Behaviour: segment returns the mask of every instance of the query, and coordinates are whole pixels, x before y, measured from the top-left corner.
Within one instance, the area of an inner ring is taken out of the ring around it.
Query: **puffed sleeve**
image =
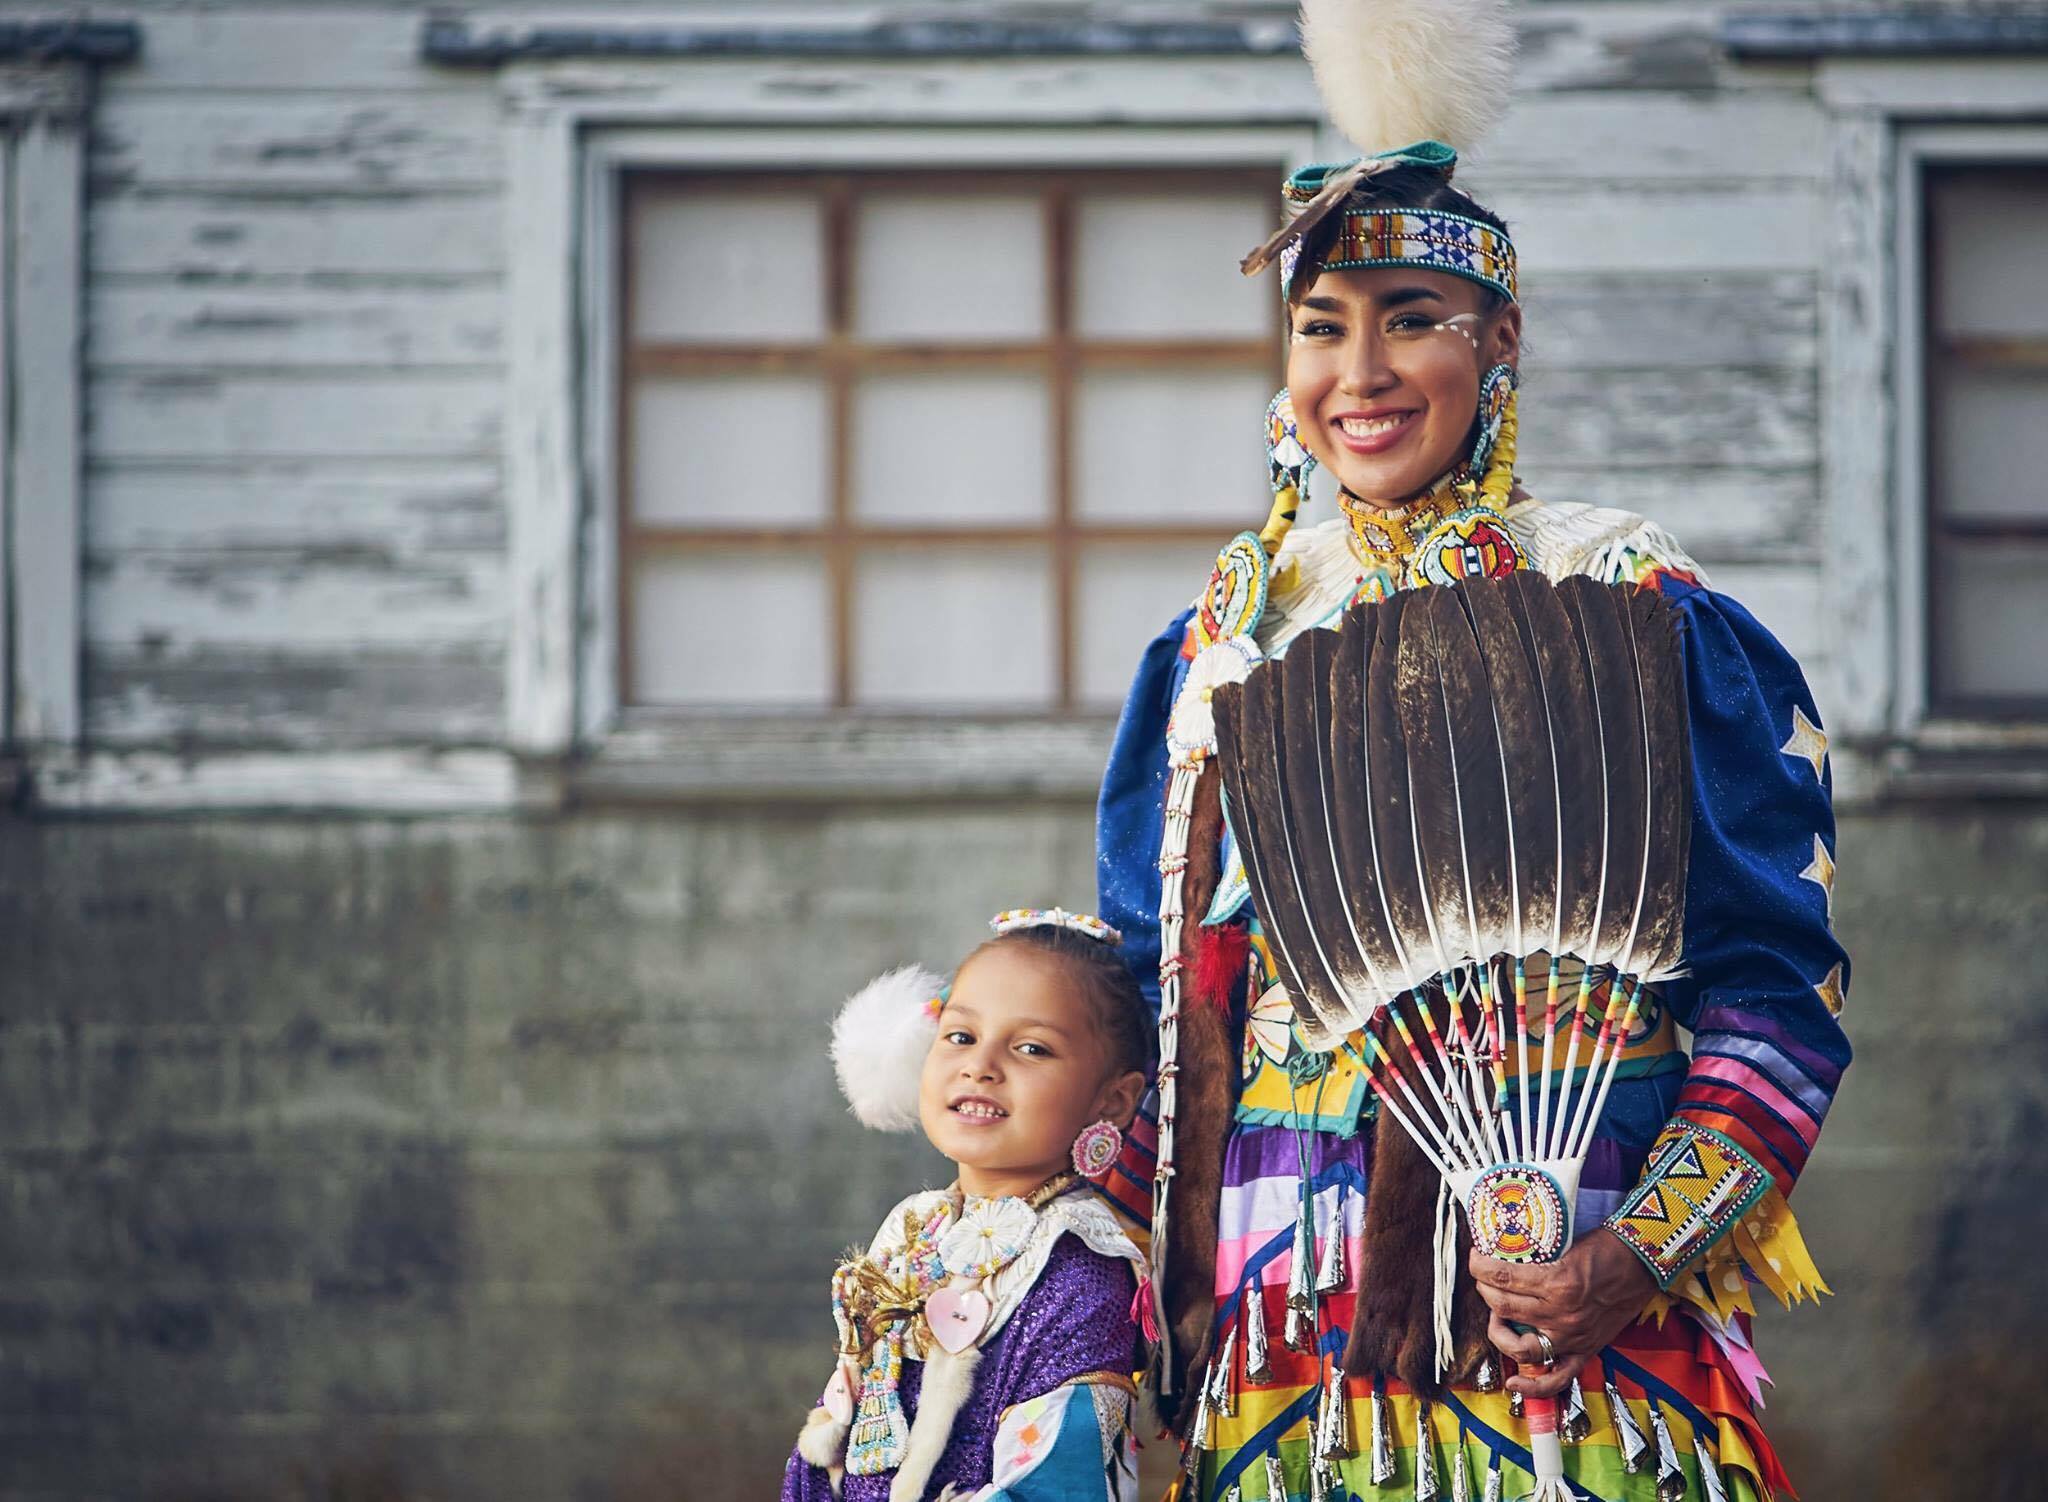
[[[1100,791],[1097,818],[1098,914],[1124,934],[1121,957],[1131,967],[1155,1010],[1158,1004],[1160,857],[1168,763],[1165,735],[1168,718],[1187,667],[1183,649],[1193,608],[1180,613],[1145,649],[1124,705]]]
[[[1803,1245],[1786,1199],[1811,1152],[1851,1051],[1838,1019],[1850,966],[1831,929],[1835,839],[1825,738],[1813,700],[1795,662],[1763,626],[1735,601],[1670,574],[1657,584],[1678,608],[1691,723],[1694,804],[1684,932],[1684,976],[1665,987],[1665,998],[1694,1037],[1692,1059],[1672,1118],[1652,1148],[1640,1182],[1606,1223],[1646,1262],[1668,1294],[1726,1315],[1751,1307],[1745,1284],[1759,1280],[1786,1303],[1827,1290]]]

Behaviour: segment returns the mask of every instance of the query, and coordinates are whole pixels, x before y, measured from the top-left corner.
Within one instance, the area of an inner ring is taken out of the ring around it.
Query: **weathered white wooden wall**
[[[145,6],[143,61],[101,77],[90,161],[84,720],[90,746],[176,753],[180,779],[217,750],[318,753],[326,776],[350,749],[503,745],[509,611],[501,431],[507,406],[506,121],[499,76],[419,61],[420,8],[346,9],[280,4],[258,7]],[[1716,54],[1706,7],[1593,3],[1526,6],[1524,95],[1465,181],[1514,221],[1525,253],[1532,352],[1524,408],[1524,467],[1537,494],[1635,507],[1669,523],[1727,587],[1782,633],[1828,695],[1819,599],[1816,262],[1821,250],[1823,119],[1803,69],[1733,67]],[[802,118],[827,94],[857,97],[889,64],[731,61],[632,65],[676,95]],[[1165,98],[1226,63],[1157,59],[1145,93]],[[668,6],[653,19],[773,19],[759,8]],[[925,73],[993,73],[995,64],[934,61]],[[1273,98],[1276,62],[1246,60]],[[1124,101],[1106,96],[1081,107],[1115,119]],[[264,773],[289,784],[290,759]]]

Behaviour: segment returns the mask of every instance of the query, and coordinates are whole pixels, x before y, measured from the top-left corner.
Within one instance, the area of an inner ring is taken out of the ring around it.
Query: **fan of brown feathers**
[[[1523,573],[1406,593],[1349,610],[1336,630],[1311,630],[1213,700],[1227,805],[1261,917],[1306,1030],[1357,1049],[1382,1109],[1412,1137],[1450,1186],[1480,1247],[1518,1261],[1551,1261],[1568,1247],[1579,1173],[1647,986],[1678,973],[1690,824],[1690,745],[1675,614],[1655,590]],[[1541,1499],[1566,1496],[1556,1449],[1554,1404],[1527,1404]],[[1528,1001],[1530,962],[1542,965],[1542,1010],[1532,1039]],[[1439,1365],[1447,1359],[1448,1313],[1438,1306]]]

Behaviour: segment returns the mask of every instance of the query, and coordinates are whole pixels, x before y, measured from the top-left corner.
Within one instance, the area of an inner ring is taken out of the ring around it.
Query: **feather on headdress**
[[[1315,169],[1315,181],[1302,173],[1290,182],[1290,223],[1242,260],[1241,271],[1256,274],[1318,226],[1365,179],[1399,165],[1424,165],[1451,175],[1459,152],[1471,150],[1490,132],[1505,107],[1512,82],[1517,37],[1504,0],[1303,0],[1300,19],[1303,47],[1329,120],[1365,154],[1343,168]]]

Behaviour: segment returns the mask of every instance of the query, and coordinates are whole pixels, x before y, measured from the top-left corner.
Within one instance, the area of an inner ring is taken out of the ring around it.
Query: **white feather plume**
[[[913,1131],[919,1126],[918,1099],[920,1073],[938,1024],[928,1005],[945,989],[945,979],[918,965],[908,965],[881,975],[850,997],[833,1024],[831,1053],[840,1086],[856,1117],[869,1127],[884,1131]]]
[[[1516,34],[1504,0],[1303,0],[1301,11],[1303,47],[1331,122],[1368,156],[1431,138],[1466,153],[1483,139],[1505,108],[1512,84]]]

